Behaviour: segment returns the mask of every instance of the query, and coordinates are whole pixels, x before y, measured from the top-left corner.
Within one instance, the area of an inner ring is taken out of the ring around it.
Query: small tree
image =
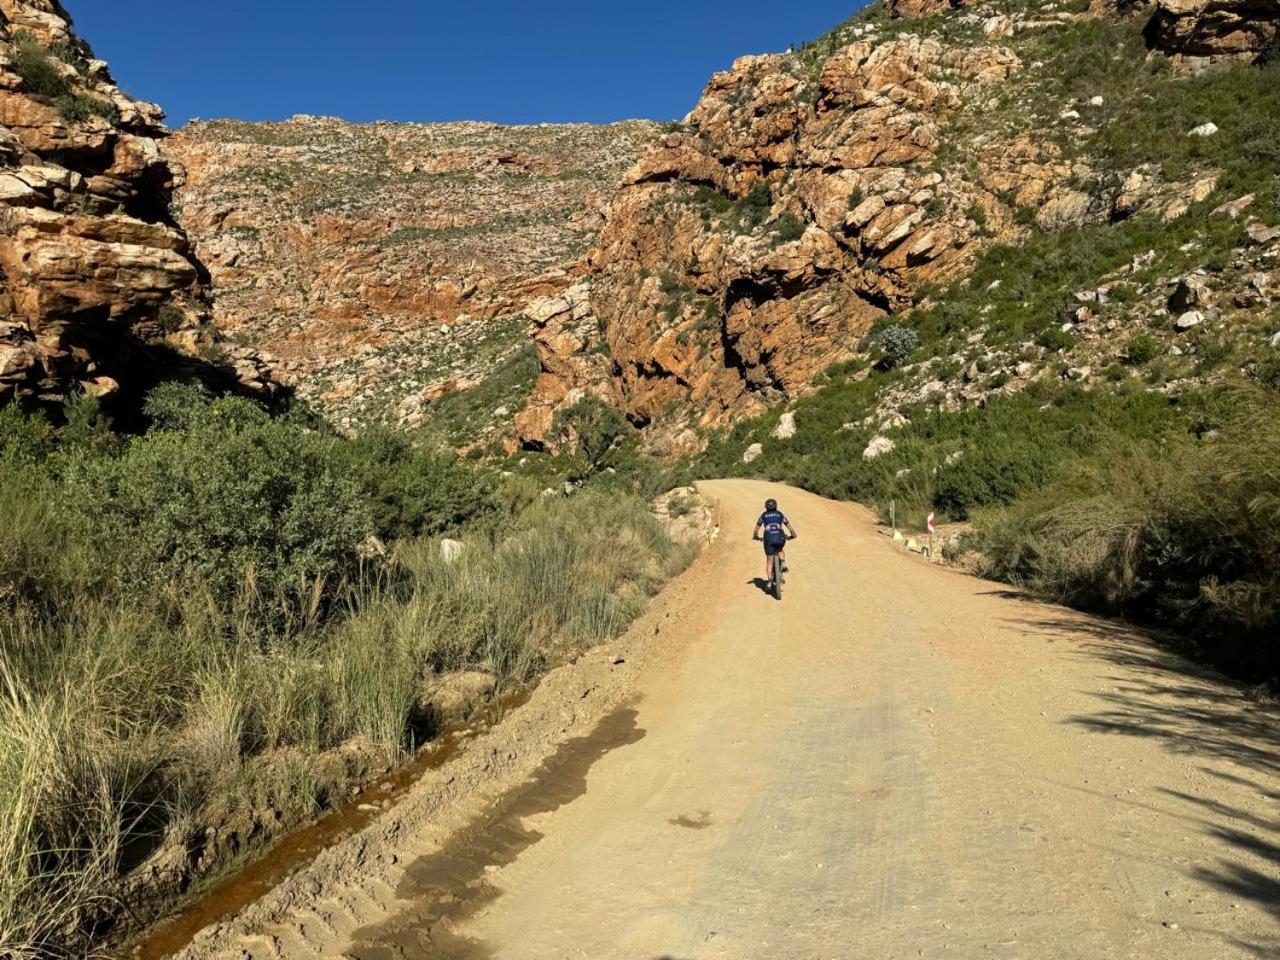
[[[618,410],[593,396],[586,396],[569,408],[556,415],[552,431],[555,440],[562,448],[573,448],[580,479],[590,476],[602,468],[609,454],[627,431],[627,422]]]
[[[883,369],[890,370],[905,362],[920,346],[919,336],[915,331],[899,324],[891,324],[880,331],[875,340],[883,353],[878,365]]]

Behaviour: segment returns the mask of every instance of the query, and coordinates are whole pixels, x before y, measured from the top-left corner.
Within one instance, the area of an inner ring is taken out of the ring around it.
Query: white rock
[[[447,538],[440,541],[440,548],[441,558],[445,564],[452,564],[466,551],[466,544],[457,540]]]
[[[1199,325],[1205,320],[1204,315],[1198,311],[1193,310],[1185,312],[1175,320],[1175,327],[1180,330],[1187,330]]]
[[[1076,120],[1080,118],[1080,113],[1073,109],[1063,111],[1060,115],[1060,119],[1067,120]]]
[[[1207,122],[1190,130],[1187,136],[1205,137],[1209,137],[1214,135],[1220,130],[1215,123]]]
[[[1094,107],[1102,107],[1105,101],[1103,97],[1099,95],[1100,96],[1095,96],[1090,99],[1090,105]]]
[[[1272,336],[1269,342],[1271,347],[1280,349],[1280,332],[1278,332]]]
[[[750,464],[760,456],[763,452],[763,447],[761,443],[753,443],[745,450],[742,458],[743,463]]]
[[[791,439],[796,434],[796,424],[794,412],[789,411],[782,414],[778,423],[772,433],[772,436],[777,439]]]
[[[1211,211],[1211,216],[1226,216],[1232,219],[1238,218],[1245,209],[1252,205],[1256,198],[1255,194],[1250,193],[1231,201],[1226,202]]]
[[[893,451],[896,447],[895,441],[883,436],[878,436],[873,438],[863,452],[863,458],[867,460],[872,460],[882,455]]]

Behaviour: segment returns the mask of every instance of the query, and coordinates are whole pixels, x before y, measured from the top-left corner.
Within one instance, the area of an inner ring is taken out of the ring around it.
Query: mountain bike
[[[780,555],[775,554],[773,558],[771,579],[768,583],[768,590],[779,602],[782,598],[782,594],[785,577],[784,564]],[[796,538],[790,535],[787,539],[788,543]],[[756,541],[763,538],[756,537]]]

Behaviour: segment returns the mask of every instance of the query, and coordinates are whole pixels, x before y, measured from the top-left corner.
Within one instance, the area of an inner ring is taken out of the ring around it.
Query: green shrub
[[[667,500],[666,507],[668,516],[672,518],[678,518],[686,516],[692,512],[694,505],[694,498],[684,495],[677,494],[672,496]]]
[[[748,231],[756,229],[767,219],[773,203],[772,192],[768,183],[763,180],[757,180],[739,204],[739,224]]]
[[[886,370],[892,369],[904,363],[920,347],[920,338],[916,331],[900,324],[889,324],[875,335],[874,342],[879,348],[881,352],[880,366]]]
[[[187,320],[185,313],[173,303],[165,303],[159,308],[156,315],[156,319],[163,331],[168,334],[176,333],[186,324]]]
[[[336,441],[272,419],[253,403],[237,398],[217,399],[200,411],[192,398],[188,408],[158,416],[158,429],[128,442],[119,456],[108,458],[83,457],[72,463],[69,509],[89,536],[107,546],[129,544],[118,552],[117,575],[126,590],[150,590],[171,579],[206,583],[217,600],[229,604],[246,590],[272,605],[307,595],[317,584],[336,580],[354,573],[359,545],[372,533],[372,518],[358,480],[335,454]],[[182,430],[168,429],[163,416],[186,420]],[[176,394],[164,394],[164,403],[171,403]]]
[[[1019,442],[1006,435],[998,443],[991,443],[968,452],[957,461],[939,469],[933,496],[934,505],[952,519],[966,519],[974,508],[1009,502],[1023,491],[1043,484],[1051,476],[1055,464],[1054,459],[1042,445],[1032,442]]]
[[[1070,333],[1057,327],[1050,327],[1043,330],[1036,338],[1036,343],[1051,352],[1059,352],[1069,349],[1074,343],[1074,338]]]
[[[1280,392],[1280,354],[1273,352],[1254,365],[1252,376],[1262,385],[1270,390]]]
[[[1126,347],[1126,357],[1131,364],[1138,365],[1143,365],[1149,362],[1157,356],[1159,348],[1155,340],[1147,335],[1137,335],[1129,340]]]
[[[11,67],[22,80],[25,87],[33,94],[54,99],[69,95],[71,91],[70,84],[55,65],[48,52],[32,34],[20,30],[15,36],[11,57]]]
[[[58,96],[55,101],[61,115],[64,119],[74,122],[81,122],[95,116],[106,120],[112,124],[118,123],[119,116],[117,108],[110,102],[88,95],[75,93]]]
[[[445,532],[486,514],[492,509],[492,486],[484,474],[456,458],[414,446],[404,434],[385,428],[371,428],[337,448],[346,468],[359,484],[371,508],[374,528],[379,536],[388,540]]]
[[[620,411],[589,394],[569,408],[558,413],[552,425],[552,433],[558,445],[572,450],[575,463],[575,475],[580,479],[586,478],[603,467],[608,456],[627,433],[627,423]]]
[[[807,229],[804,221],[790,212],[784,212],[775,222],[773,227],[776,243],[781,244],[792,242],[801,238]]]
[[[14,404],[0,405],[0,465],[33,465],[46,459],[53,451],[53,431],[49,423],[40,415],[27,416]]]

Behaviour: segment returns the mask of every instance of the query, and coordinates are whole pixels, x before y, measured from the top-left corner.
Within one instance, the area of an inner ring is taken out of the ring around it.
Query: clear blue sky
[[[353,120],[435,121],[473,119],[511,123],[612,120],[641,117],[663,120],[681,117],[693,106],[709,75],[743,54],[783,50],[791,43],[811,39],[851,15],[866,0],[641,0],[629,3],[577,0],[355,0],[64,0],[81,34],[111,66],[118,82],[133,95],[162,104],[173,127],[193,118],[282,119],[297,113],[334,115]]]

